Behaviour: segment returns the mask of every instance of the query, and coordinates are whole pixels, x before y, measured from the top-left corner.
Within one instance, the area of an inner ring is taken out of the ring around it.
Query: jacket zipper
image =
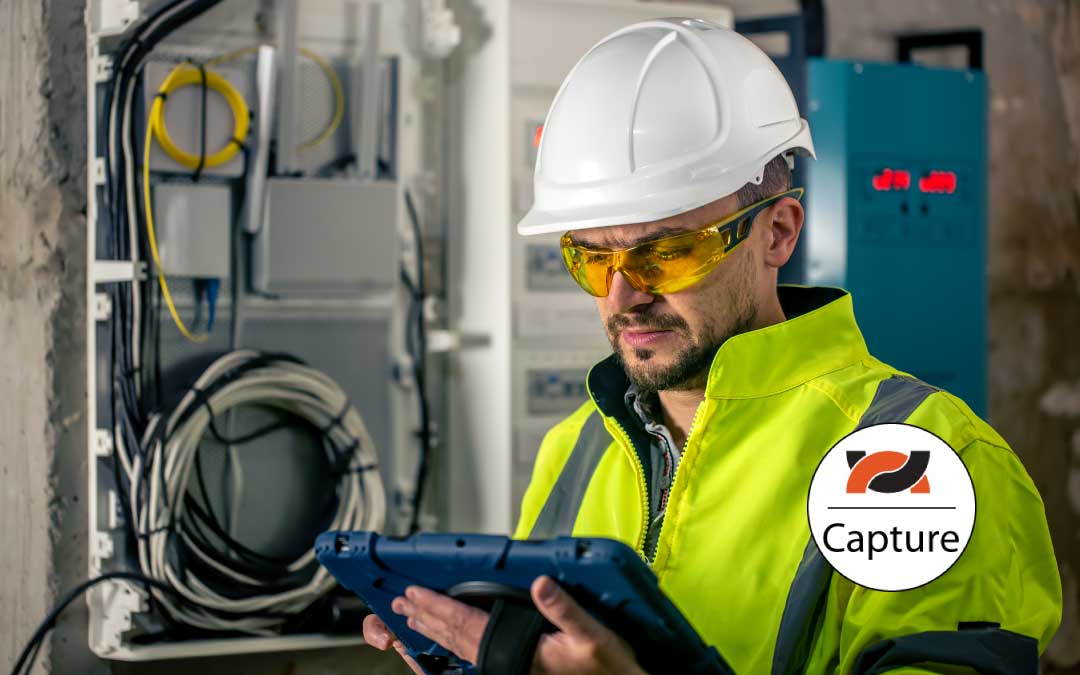
[[[672,478],[671,487],[668,494],[667,505],[657,538],[652,560],[648,560],[651,566],[655,561],[660,551],[663,540],[663,535],[667,526],[669,509],[675,503],[675,499],[681,467],[686,464],[687,457],[691,448],[691,442],[694,438],[694,434],[698,426],[698,422],[707,404],[707,399],[703,399],[695,412],[683,449],[682,456]]]
[[[648,489],[643,465],[634,448],[633,443],[623,426],[614,418],[608,418],[620,432],[624,441],[624,452],[627,448],[637,468],[639,495],[641,499],[641,527],[635,549],[639,556],[648,561],[644,552],[644,547],[650,519]]]

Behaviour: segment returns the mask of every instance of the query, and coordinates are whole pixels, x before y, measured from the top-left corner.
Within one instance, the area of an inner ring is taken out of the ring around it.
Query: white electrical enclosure
[[[409,502],[417,456],[415,396],[407,381],[394,380],[395,366],[406,361],[404,345],[407,297],[398,276],[399,265],[413,270],[417,261],[402,256],[414,240],[402,194],[407,186],[426,186],[413,192],[423,218],[439,195],[437,178],[423,157],[428,144],[441,144],[442,127],[421,84],[442,73],[442,63],[417,47],[430,42],[452,51],[456,26],[439,2],[360,0],[302,0],[288,36],[281,36],[271,19],[287,10],[291,0],[225,0],[168,37],[149,57],[138,114],[145,116],[155,100],[155,90],[170,69],[187,58],[197,62],[239,52],[216,68],[244,98],[255,120],[281,120],[281,111],[259,110],[256,47],[285,37],[315,55],[296,58],[286,87],[278,87],[275,107],[281,107],[282,91],[293,91],[288,149],[289,179],[315,186],[297,191],[290,210],[278,205],[271,224],[278,234],[290,227],[304,227],[315,236],[329,230],[342,246],[329,252],[313,240],[291,260],[277,246],[290,237],[268,240],[292,296],[258,295],[243,281],[240,308],[226,301],[231,280],[223,278],[232,246],[229,227],[239,215],[239,203],[228,193],[241,189],[242,155],[191,182],[190,171],[153,145],[150,163],[165,266],[179,314],[190,320],[197,301],[188,279],[170,273],[170,263],[182,274],[222,281],[218,325],[203,346],[185,342],[162,310],[160,350],[168,367],[229,349],[232,341],[258,350],[293,352],[338,382],[369,425],[378,453],[379,472],[394,505]],[[124,514],[111,477],[115,460],[109,393],[111,331],[118,309],[112,299],[117,288],[145,284],[156,271],[142,259],[109,256],[108,212],[104,198],[107,168],[102,127],[105,91],[114,71],[113,56],[134,26],[169,3],[159,0],[87,0],[88,101],[87,318],[89,577],[116,571],[136,571],[126,544]],[[362,644],[360,635],[292,634],[137,643],[130,638],[156,626],[143,585],[115,579],[88,591],[90,650],[104,658],[131,661],[329,647]],[[283,448],[269,448],[265,467],[252,462],[241,506],[241,534],[258,544],[269,542],[305,504],[284,488],[301,470],[281,462]],[[197,86],[180,91],[164,112],[170,135],[188,153],[199,149],[201,105]],[[207,102],[207,154],[228,141],[233,122],[228,107],[212,92]],[[366,156],[380,175],[363,177],[337,165],[358,133],[365,127]],[[327,67],[342,81],[347,110],[336,131],[323,142],[311,143],[335,118],[335,97]],[[387,529],[394,532],[410,514],[397,505],[387,516]],[[304,284],[313,280],[334,290],[329,294],[309,293]],[[367,94],[363,114],[352,115],[362,87]],[[252,236],[258,232],[263,209],[252,209]],[[378,60],[362,86],[364,57]],[[239,327],[231,339],[226,324],[235,317]],[[278,47],[272,67],[285,63]],[[282,199],[283,192],[271,189],[269,199]],[[200,236],[186,225],[208,228]],[[305,213],[319,222],[301,222]],[[320,251],[333,260],[315,260]],[[133,130],[142,134],[144,119]]]

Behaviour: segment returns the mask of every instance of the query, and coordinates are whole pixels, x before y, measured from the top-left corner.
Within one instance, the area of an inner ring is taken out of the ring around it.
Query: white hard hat
[[[542,131],[534,175],[534,204],[517,227],[519,234],[528,235],[650,221],[682,213],[735,192],[749,182],[760,183],[764,166],[777,156],[797,150],[815,156],[808,123],[801,118],[790,87],[771,59],[749,40],[735,32],[704,20],[673,18],[636,23],[607,36],[586,53],[567,76],[553,102]]]

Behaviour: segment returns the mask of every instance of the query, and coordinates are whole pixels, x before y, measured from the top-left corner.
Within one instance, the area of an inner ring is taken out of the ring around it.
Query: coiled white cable
[[[280,580],[256,578],[207,551],[190,534],[184,501],[198,448],[213,417],[222,419],[230,409],[252,405],[273,408],[303,419],[324,433],[328,446],[339,454],[342,471],[338,486],[338,506],[327,529],[381,530],[385,520],[385,491],[378,472],[374,445],[360,415],[339,386],[327,375],[304,364],[243,349],[220,357],[199,378],[167,419],[152,418],[147,428],[141,452],[122,464],[130,479],[130,496],[136,525],[139,562],[144,574],[170,584],[189,604],[155,591],[155,598],[173,618],[192,626],[214,630],[233,630],[256,634],[272,634],[285,620],[284,616],[301,612],[334,587],[335,582],[315,560],[311,549],[285,566],[288,573],[297,573],[310,566],[312,572],[306,582],[289,590],[268,590]],[[223,593],[213,590],[221,587],[220,579],[210,582],[178,564],[174,536],[182,540],[186,548],[220,576],[236,582],[238,587],[268,587],[267,592]]]

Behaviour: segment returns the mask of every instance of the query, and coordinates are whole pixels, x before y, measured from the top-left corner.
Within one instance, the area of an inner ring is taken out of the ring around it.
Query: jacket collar
[[[738,335],[725,342],[718,351],[711,366],[706,389],[706,398],[749,398],[766,396],[790,389],[822,375],[861,361],[869,356],[865,342],[856,323],[850,294],[836,287],[778,286],[778,295],[787,320],[770,326]]]
[[[723,344],[712,361],[706,388],[707,398],[750,398],[766,396],[790,389],[826,373],[845,367],[868,357],[867,346],[855,321],[850,293],[837,288],[779,285],[778,295],[787,320],[777,324],[735,336]],[[592,399],[603,414],[619,418],[626,416],[624,397],[630,382],[613,354],[592,368],[586,378]]]

